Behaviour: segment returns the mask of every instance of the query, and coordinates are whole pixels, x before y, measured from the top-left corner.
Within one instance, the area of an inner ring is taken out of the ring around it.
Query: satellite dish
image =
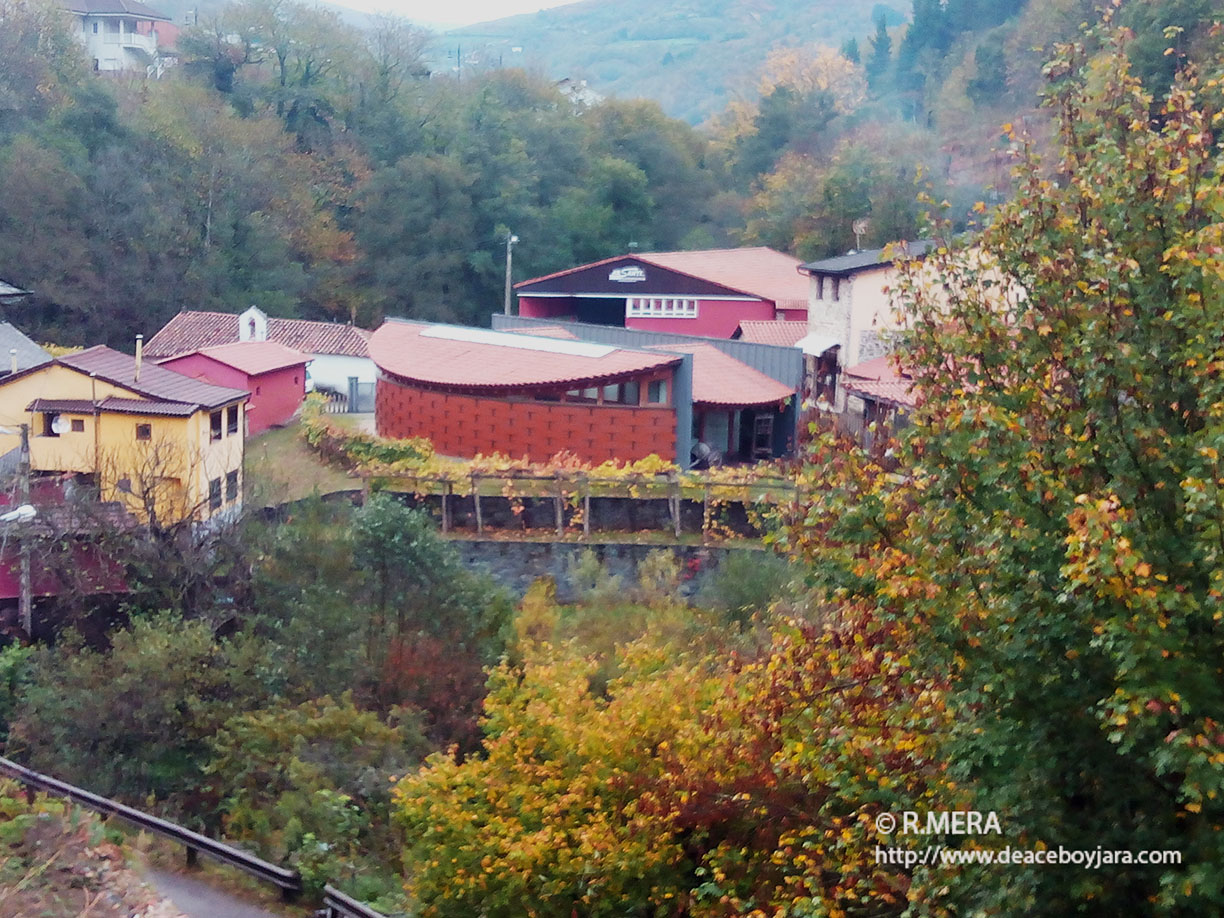
[[[55,435],[60,435],[70,430],[70,422],[60,414],[56,414],[52,420],[51,425],[51,430]]]

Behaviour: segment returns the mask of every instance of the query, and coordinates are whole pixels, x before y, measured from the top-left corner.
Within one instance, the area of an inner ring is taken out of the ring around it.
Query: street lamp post
[[[504,294],[504,314],[508,316],[511,315],[512,278],[512,247],[519,241],[519,237],[507,231],[506,242],[505,279]]]

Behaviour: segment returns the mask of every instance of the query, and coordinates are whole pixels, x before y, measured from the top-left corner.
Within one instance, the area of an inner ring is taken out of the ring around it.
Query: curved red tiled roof
[[[572,342],[532,336],[456,326],[436,325],[390,319],[373,334],[370,343],[371,358],[381,370],[403,379],[447,388],[497,390],[594,384],[680,363],[680,358],[581,342]]]
[[[780,308],[807,311],[809,279],[798,273],[801,260],[766,247],[741,247],[737,248],[651,253],[634,253],[615,257],[520,282],[514,285],[516,289],[557,277],[630,258],[711,282],[751,296],[772,301]]]
[[[809,327],[805,321],[765,320],[744,320],[739,323],[740,336],[739,340],[777,346],[795,347],[807,333]]]
[[[239,315],[230,313],[197,311],[182,311],[172,319],[145,344],[145,354],[150,357],[163,358],[201,350],[210,347],[239,342]],[[363,357],[369,356],[368,347],[370,332],[347,324],[309,320],[268,317],[267,322],[268,340],[305,353]]]
[[[779,403],[795,395],[793,389],[724,353],[712,344],[702,343],[667,344],[651,345],[652,349],[676,351],[692,354],[693,358],[693,373],[692,396],[694,404],[733,407],[746,407]]]

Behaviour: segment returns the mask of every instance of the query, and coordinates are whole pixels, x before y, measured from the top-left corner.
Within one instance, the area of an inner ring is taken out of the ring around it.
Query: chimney
[[[14,348],[10,348],[11,373],[16,374],[18,370],[18,365],[17,350]]]
[[[135,352],[135,366],[133,382],[139,382],[141,368],[142,364],[143,348],[143,335],[139,333],[136,337]]]

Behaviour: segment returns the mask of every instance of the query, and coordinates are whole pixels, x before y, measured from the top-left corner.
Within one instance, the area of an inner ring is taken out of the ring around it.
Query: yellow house
[[[231,513],[241,506],[246,404],[249,392],[209,384],[141,360],[139,349],[136,358],[100,345],[12,374],[0,380],[0,455],[20,448],[19,425],[29,424],[31,469],[35,475],[74,474],[97,488],[101,499],[121,501],[142,519],[171,523],[190,518],[201,521]]]

